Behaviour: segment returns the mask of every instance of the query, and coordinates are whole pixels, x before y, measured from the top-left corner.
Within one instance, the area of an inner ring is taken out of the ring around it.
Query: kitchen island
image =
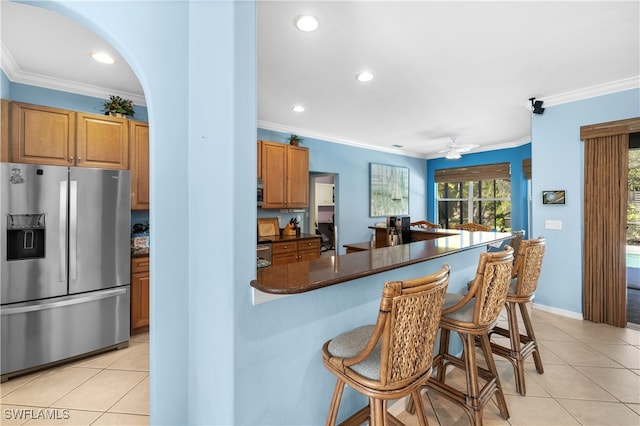
[[[447,257],[463,252],[498,243],[513,237],[510,233],[488,232],[477,232],[446,230],[441,237],[394,246],[364,250],[343,255],[338,255],[284,265],[274,266],[258,270],[256,279],[251,281],[251,286],[261,292],[280,295],[287,295],[307,292],[400,268],[440,258],[443,263],[447,263]]]

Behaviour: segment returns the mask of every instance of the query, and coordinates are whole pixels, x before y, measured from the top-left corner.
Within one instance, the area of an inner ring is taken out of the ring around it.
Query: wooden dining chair
[[[424,220],[419,220],[421,221],[412,222],[411,221],[410,226],[414,226],[422,228],[440,228],[442,227],[438,224],[434,223]]]
[[[447,294],[440,321],[440,340],[438,353],[433,360],[433,367],[437,374],[424,384],[428,389],[433,390],[463,407],[470,420],[472,425],[482,425],[483,409],[495,394],[502,418],[509,419],[509,413],[490,346],[489,333],[498,321],[499,315],[504,306],[513,268],[513,249],[507,245],[502,252],[481,252],[473,284],[466,294]],[[466,378],[466,387],[461,389],[446,382],[446,369],[450,366],[464,370]],[[449,352],[450,332],[458,333],[462,341],[462,354],[457,356]],[[476,361],[475,342],[477,338],[488,368],[480,367]],[[413,398],[406,408],[410,412],[414,411]],[[480,378],[484,379],[484,385],[480,387]]]
[[[545,249],[545,238],[540,238],[529,240],[523,240],[520,246],[519,254],[513,269],[511,283],[506,298],[506,305],[508,329],[497,326],[492,330],[491,335],[496,334],[508,338],[511,344],[507,347],[492,340],[491,347],[494,354],[507,358],[514,368],[516,389],[522,396],[526,395],[524,364],[525,360],[528,356],[533,355],[534,363],[538,373],[543,375],[544,371],[532,323],[527,308],[527,303],[533,301],[541,271]],[[520,334],[517,315],[518,308],[524,325],[524,334]]]
[[[360,425],[369,418],[369,425],[403,424],[387,412],[387,402],[412,394],[419,408],[417,414],[419,425],[426,425],[427,421],[419,391],[430,376],[434,345],[450,272],[449,265],[444,265],[441,270],[428,276],[401,281],[391,281],[384,284],[378,317],[375,325],[362,326],[325,342],[322,349],[323,365],[338,378],[325,425],[335,425],[345,384],[369,398],[369,404],[341,424]]]
[[[489,227],[484,225],[473,223],[461,223],[463,224],[454,225],[451,229],[456,229],[470,231],[491,231],[493,230]]]

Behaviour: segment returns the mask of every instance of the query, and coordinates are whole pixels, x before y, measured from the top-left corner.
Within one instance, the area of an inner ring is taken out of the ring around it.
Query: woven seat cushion
[[[347,358],[352,357],[360,353],[368,342],[374,330],[374,325],[362,326],[340,335],[331,340],[328,346],[329,353],[333,356]],[[349,367],[354,371],[363,376],[369,379],[376,380],[380,380],[380,358],[381,344],[379,341],[370,355],[360,363]]]
[[[451,313],[442,316],[450,319],[463,322],[473,322],[473,314],[475,302],[475,298],[472,298],[464,305],[459,309]],[[443,309],[447,309],[452,306],[456,304],[464,298],[464,295],[458,294],[454,294],[446,293],[445,298]]]

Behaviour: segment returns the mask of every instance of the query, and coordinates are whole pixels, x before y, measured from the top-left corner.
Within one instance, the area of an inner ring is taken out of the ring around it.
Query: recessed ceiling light
[[[362,82],[366,82],[370,81],[375,77],[370,73],[365,71],[361,73],[356,76],[357,79]]]
[[[316,17],[309,15],[304,15],[296,18],[295,24],[298,29],[302,31],[307,32],[315,31],[318,27],[319,23]]]
[[[106,64],[114,64],[115,60],[108,54],[104,52],[95,52],[90,55],[94,60]]]
[[[300,105],[297,105],[292,108],[292,111],[297,112],[302,112],[306,109],[304,107]]]

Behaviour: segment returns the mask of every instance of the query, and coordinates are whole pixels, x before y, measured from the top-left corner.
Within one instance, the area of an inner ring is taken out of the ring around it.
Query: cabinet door
[[[131,210],[148,210],[150,201],[149,188],[149,136],[148,123],[133,121],[129,121],[130,133],[130,143],[131,147],[130,152],[131,190]]]
[[[127,119],[77,112],[76,167],[89,167],[111,169],[129,169],[129,140]]]
[[[257,178],[260,179],[262,178],[262,141],[258,139],[257,144]]]
[[[334,206],[334,185],[327,183],[316,183],[315,187],[316,193],[316,204],[319,206]]]
[[[132,275],[131,286],[131,330],[132,332],[145,330],[149,325],[149,319],[150,315],[149,310],[149,299],[150,279],[148,271],[147,273],[137,273]]]
[[[309,173],[309,149],[297,146],[287,146],[288,150],[288,156],[287,171],[288,175],[287,184],[287,194],[288,192],[287,205],[288,208],[304,208],[308,207]]]
[[[0,119],[1,123],[0,128],[0,162],[10,162],[9,147],[9,101],[4,99],[0,100]]]
[[[131,305],[131,330],[132,334],[141,331],[145,331],[148,329],[150,316],[149,303],[150,279],[149,272],[149,256],[137,257],[131,259]]]
[[[72,111],[35,105],[11,102],[11,128],[10,133],[12,157],[11,161],[21,163],[58,165],[68,166],[73,164],[75,157],[76,123],[76,113]]]
[[[315,238],[309,239],[302,240],[298,242],[298,260],[303,261],[315,259],[320,257],[321,242],[319,238]]]
[[[288,145],[277,143],[263,141],[262,146],[262,176],[264,187],[263,204],[263,208],[279,208],[286,207],[287,200],[286,191],[287,186],[286,183],[287,151]]]
[[[297,262],[298,258],[298,243],[295,241],[288,241],[286,242],[280,242],[272,243],[272,265],[278,265]]]

